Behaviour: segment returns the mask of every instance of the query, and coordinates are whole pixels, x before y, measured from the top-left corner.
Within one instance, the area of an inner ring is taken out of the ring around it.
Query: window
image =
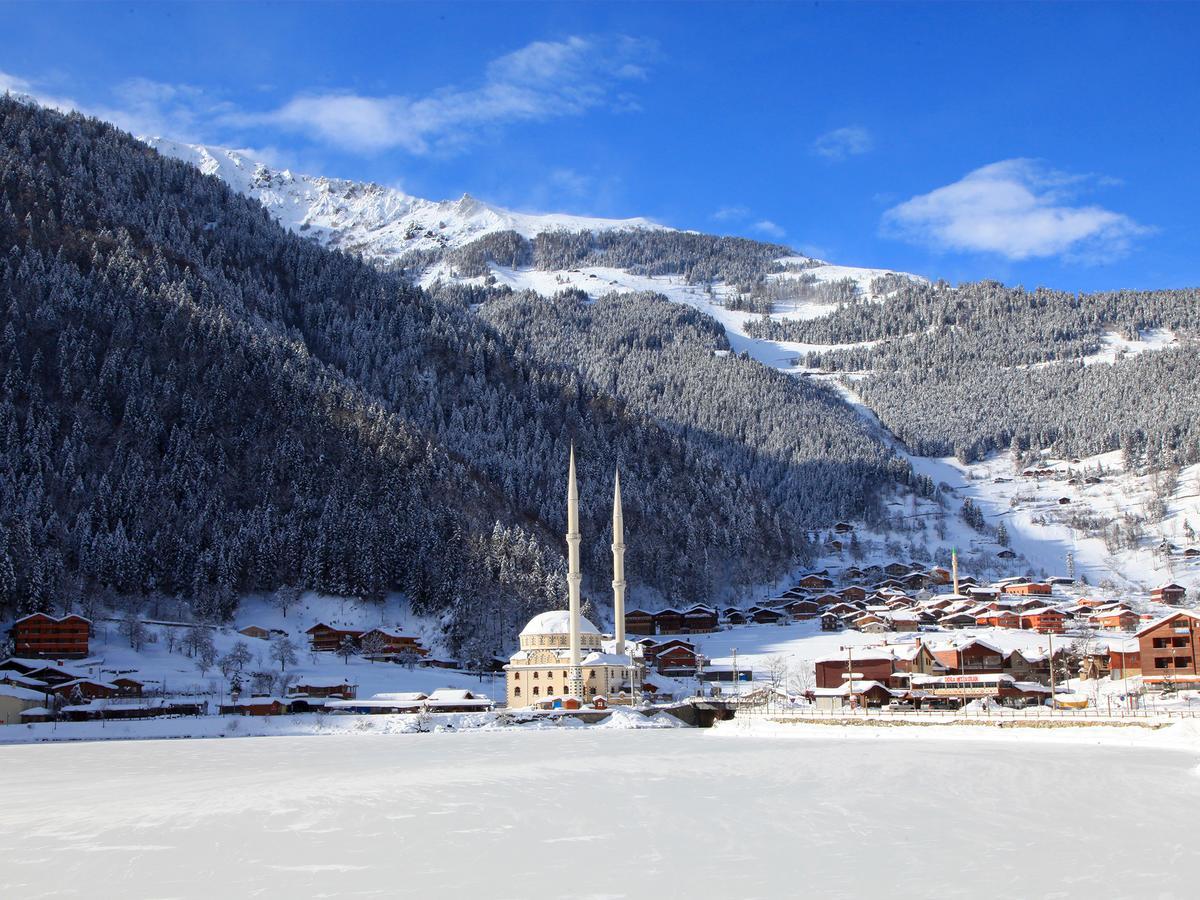
[[[514,680],[519,680],[520,678],[520,672],[518,671],[519,672],[514,672]]]
[[[1191,665],[1191,657],[1177,657],[1175,660],[1175,668],[1189,668]]]
[[[1156,657],[1154,661],[1155,667],[1157,669],[1166,669],[1170,667],[1171,663],[1170,658]]]
[[[521,688],[519,687],[515,687],[514,690],[514,696],[516,697],[520,697],[521,695]]]
[[[540,694],[540,689],[538,686],[534,686],[533,689],[533,695],[535,696],[539,696]]]
[[[535,671],[533,673],[533,677],[535,680],[539,678],[539,672]]]
[[[1164,648],[1168,646],[1168,639],[1166,638],[1157,637],[1153,639],[1152,645],[1154,649],[1160,649]]]
[[[1186,637],[1176,637],[1172,639],[1172,647],[1179,648],[1187,647],[1189,643],[1189,639]]]

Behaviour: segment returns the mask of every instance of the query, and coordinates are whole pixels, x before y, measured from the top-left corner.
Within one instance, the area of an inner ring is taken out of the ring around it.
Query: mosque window
[[[534,686],[533,689],[533,695],[535,696],[539,696],[540,694],[540,690],[538,686]]]
[[[533,677],[534,679],[538,679],[540,674],[536,671],[533,672]]]
[[[521,691],[520,687],[515,687],[514,690],[514,696],[517,697],[521,696]]]

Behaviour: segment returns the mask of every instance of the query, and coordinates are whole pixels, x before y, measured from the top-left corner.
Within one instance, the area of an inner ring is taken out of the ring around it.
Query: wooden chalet
[[[89,653],[90,620],[74,614],[58,617],[38,612],[17,619],[11,630],[14,655],[30,657],[73,658],[86,658]]]
[[[428,652],[420,643],[418,638],[381,627],[377,627],[363,633],[359,639],[360,645],[365,646],[375,644],[379,648],[372,654],[372,658],[380,658],[387,659],[396,658],[407,653],[412,653],[419,657],[425,656]]]
[[[756,607],[751,609],[750,614],[750,619],[757,624],[778,624],[786,618],[786,614],[778,610],[765,607]]]
[[[968,640],[962,643],[930,647],[934,655],[949,674],[994,673],[1002,673],[1004,666],[1004,652],[994,645],[977,638]]]
[[[1052,586],[1044,582],[1026,582],[1006,585],[1002,589],[1004,593],[1019,596],[1048,596],[1052,594]]]
[[[656,633],[661,634],[675,634],[682,633],[684,628],[684,619],[682,611],[672,608],[668,608],[654,613],[653,620]]]
[[[328,698],[332,697],[349,700],[355,699],[357,686],[346,679],[305,676],[293,682],[289,689],[293,694],[302,695],[312,698]]]
[[[1155,621],[1138,631],[1136,635],[1139,644],[1141,672],[1144,684],[1152,689],[1179,688],[1200,688],[1200,670],[1197,666],[1196,651],[1197,642],[1200,638],[1200,614],[1190,611],[1182,610]]]
[[[49,688],[53,694],[70,699],[79,697],[85,700],[106,699],[113,698],[121,695],[121,689],[113,683],[85,678],[80,678],[69,681],[61,682]]]
[[[1056,634],[1062,634],[1066,631],[1067,615],[1062,611],[1054,608],[1049,607],[1045,608],[1028,610],[1021,614],[1021,628],[1036,631],[1045,634],[1049,633]]]
[[[683,612],[683,632],[690,634],[704,633],[716,631],[718,627],[718,615],[715,609],[698,603]]]
[[[330,652],[337,651],[345,639],[349,638],[357,648],[363,634],[363,630],[335,628],[324,623],[317,623],[306,631],[309,637],[311,650],[318,652]]]
[[[271,637],[269,630],[257,625],[248,625],[238,630],[238,633],[247,637],[262,640],[267,640]]]
[[[1124,609],[1107,611],[1098,611],[1091,616],[1088,621],[1095,627],[1109,631],[1135,631],[1140,624],[1140,616],[1131,610]]]
[[[654,614],[636,607],[635,609],[627,610],[624,617],[626,633],[632,635],[651,635],[655,634]]]
[[[1150,596],[1152,601],[1169,605],[1177,605],[1185,599],[1186,595],[1186,589],[1182,586],[1175,583],[1168,583],[1159,586],[1153,589]]]

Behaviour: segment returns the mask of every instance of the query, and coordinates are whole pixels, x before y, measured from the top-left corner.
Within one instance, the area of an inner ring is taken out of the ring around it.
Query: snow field
[[[882,737],[851,741],[818,736],[802,741],[704,731],[603,732],[580,728],[532,733],[515,731],[412,735],[371,740],[335,735],[318,741],[292,738],[83,744],[1,748],[0,895],[7,897],[407,896],[516,898],[735,897],[1190,897],[1200,849],[1187,828],[1200,797],[1194,754],[1159,750],[972,740],[919,741]],[[1140,820],[1147,784],[1171,788],[1155,791],[1154,823]],[[63,770],[90,773],[85,792]]]

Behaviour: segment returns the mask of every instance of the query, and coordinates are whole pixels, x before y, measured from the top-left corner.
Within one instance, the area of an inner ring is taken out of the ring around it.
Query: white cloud
[[[771,238],[779,239],[784,237],[786,233],[784,229],[776,223],[767,219],[763,219],[752,224],[750,228]]]
[[[1069,174],[1052,170],[1034,159],[1009,159],[978,168],[956,182],[912,198],[884,212],[883,233],[942,250],[994,253],[1012,260],[1059,256],[1076,261],[1095,261],[1125,254],[1134,238],[1152,232],[1126,215],[1094,205],[1070,205],[1080,191],[1102,181],[1094,176]]]
[[[645,65],[655,54],[655,44],[630,37],[572,37],[557,42],[537,41],[488,63],[481,85],[471,88],[446,87],[419,98],[401,95],[367,96],[346,92],[301,94],[271,112],[229,116],[231,122],[272,125],[295,131],[325,143],[358,152],[372,152],[397,148],[416,154],[455,147],[473,140],[481,129],[526,121],[542,121],[581,114],[596,107],[624,111],[637,108],[634,98],[620,88],[647,77]]]
[[[819,136],[811,145],[812,152],[829,160],[839,161],[853,155],[859,155],[869,152],[873,146],[873,138],[868,130],[861,126],[848,126],[829,131]]]
[[[735,205],[721,207],[711,214],[710,218],[714,220],[723,222],[744,220],[751,215],[750,209],[744,206]]]

